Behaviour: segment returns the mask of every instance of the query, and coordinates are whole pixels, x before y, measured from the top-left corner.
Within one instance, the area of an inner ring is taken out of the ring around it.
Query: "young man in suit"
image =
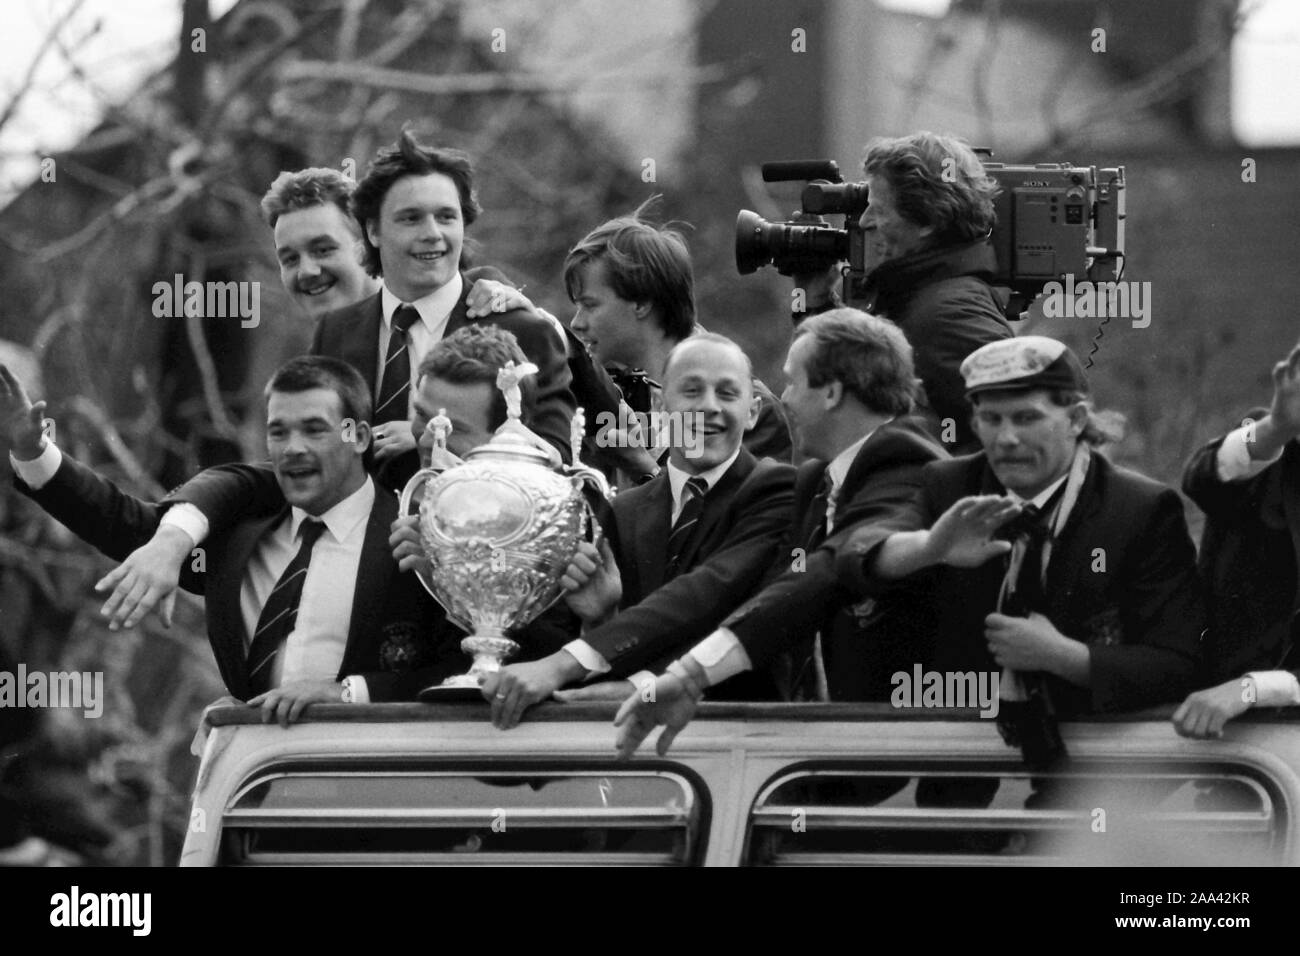
[[[788,384],[782,398],[801,454],[810,458],[798,471],[792,527],[765,587],[728,616],[712,634],[687,654],[701,686],[708,687],[793,651],[797,665],[807,660],[814,635],[820,630],[826,689],[831,700],[888,700],[891,674],[930,657],[929,608],[898,595],[888,601],[856,603],[837,581],[836,556],[854,529],[868,523],[888,523],[906,513],[925,464],[948,457],[918,424],[907,419],[915,387],[911,348],[896,326],[857,310],[841,308],[806,319],[796,330],[784,369]],[[656,685],[655,698],[668,706],[676,694],[684,708],[695,706],[681,681],[662,681]]]
[[[614,371],[632,411],[642,415],[662,410],[662,391],[658,384],[665,374],[667,356],[679,343],[700,330],[696,320],[692,262],[683,237],[671,228],[653,225],[640,218],[644,206],[631,216],[611,220],[594,229],[571,250],[564,264],[564,280],[570,299],[578,306],[570,329],[585,342],[598,363]],[[779,403],[763,383],[755,378],[753,388],[759,399],[758,420],[743,438],[746,449],[755,456],[790,462],[792,447],[790,432]],[[648,443],[661,458],[665,448],[655,435],[647,435]]]
[[[758,460],[742,446],[743,435],[758,417],[749,361],[738,345],[721,336],[702,332],[679,343],[666,359],[663,406],[682,431],[670,449],[667,468],[656,478],[614,498],[612,542],[598,555],[588,545],[571,564],[566,575],[570,606],[584,619],[583,637],[540,661],[510,665],[484,683],[483,694],[491,702],[493,722],[502,729],[516,726],[525,710],[566,685],[596,678],[631,678],[708,633],[758,585],[789,525],[794,468],[768,459]],[[721,693],[735,699],[773,699],[777,689],[767,674],[753,674],[733,683]],[[592,691],[598,696],[627,695],[627,679]]]
[[[469,158],[459,151],[424,147],[406,130],[393,146],[380,149],[352,196],[352,212],[361,226],[367,272],[382,279],[381,290],[372,296],[321,317],[310,351],[343,359],[360,371],[374,398],[375,457],[381,468],[380,481],[399,489],[418,466],[409,424],[409,403],[415,373],[433,343],[471,323],[467,302],[469,285],[459,267],[466,228],[479,216]],[[558,450],[565,461],[569,458],[569,430],[575,407],[564,339],[550,323],[530,310],[510,309],[480,319],[513,332],[528,359],[539,367],[534,430]]]
[[[1192,458],[1184,473],[1183,490],[1206,514],[1199,564],[1209,593],[1208,679],[1216,685],[1190,694],[1172,716],[1176,730],[1185,737],[1221,737],[1225,723],[1252,708],[1300,704],[1300,653],[1296,649],[1296,617],[1300,603],[1300,471],[1300,346],[1273,367],[1274,394],[1269,408],[1251,414],[1240,427],[1209,443]]]
[[[205,596],[209,637],[220,672],[231,694],[263,709],[264,719],[292,723],[309,703],[402,699],[447,671],[431,603],[410,576],[400,575],[388,548],[389,529],[398,509],[395,497],[371,481],[363,461],[370,449],[369,393],[357,372],[336,359],[314,356],[295,359],[280,368],[267,385],[267,446],[284,504],[272,514],[241,520],[206,540],[202,554],[193,554],[193,539],[179,527],[163,521],[164,507],[135,499],[64,454],[41,433],[43,402],[33,407],[12,374],[0,365],[0,419],[6,423],[19,490],[105,554],[119,560],[151,539],[173,549],[183,588]]]

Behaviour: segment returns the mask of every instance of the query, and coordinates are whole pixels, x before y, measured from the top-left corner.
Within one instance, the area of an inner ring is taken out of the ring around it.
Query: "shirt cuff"
[[[26,461],[17,460],[11,452],[9,456],[10,463],[17,477],[33,490],[39,490],[53,478],[62,462],[61,452],[55,444],[47,439],[43,450],[37,458]]]
[[[708,679],[709,686],[714,686],[731,677],[752,669],[752,663],[743,646],[733,632],[726,628],[719,628],[693,648],[688,654],[703,668]]]
[[[364,676],[358,675],[348,675],[345,679],[352,690],[352,698],[351,703],[360,704],[370,704],[371,700],[368,689],[368,684]]]
[[[1278,670],[1249,673],[1245,676],[1254,682],[1256,694],[1255,706],[1262,707],[1284,706],[1300,704],[1300,680],[1291,672]]]
[[[1230,432],[1221,443],[1216,455],[1216,469],[1220,480],[1226,482],[1242,480],[1252,478],[1274,461],[1278,456],[1268,461],[1257,461],[1250,456],[1247,439],[1251,436],[1251,429],[1244,426]]]
[[[653,688],[657,679],[657,675],[652,671],[644,670],[636,673],[627,678],[632,684],[638,696],[645,700],[653,700],[653,697],[647,697],[648,689]]]
[[[209,531],[209,524],[206,518],[196,505],[186,502],[180,502],[169,508],[160,521],[160,525],[170,525],[178,528],[191,538],[194,546],[201,544],[207,536]]]
[[[575,640],[563,646],[562,650],[566,651],[572,655],[587,672],[587,678],[609,672],[612,668],[608,661],[588,643],[582,640]]]

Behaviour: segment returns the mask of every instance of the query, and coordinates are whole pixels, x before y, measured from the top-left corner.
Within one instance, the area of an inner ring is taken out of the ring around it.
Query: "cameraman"
[[[974,152],[955,137],[919,132],[904,137],[869,141],[863,163],[870,201],[859,222],[865,234],[865,284],[862,297],[850,304],[898,324],[914,349],[916,370],[925,391],[917,406],[950,452],[957,454],[978,451],[959,367],[964,359],[979,347],[1013,335],[1004,317],[1005,298],[989,284],[997,263],[989,237],[995,221],[993,201],[997,188]],[[809,313],[820,311],[825,294],[817,292],[815,278],[806,285]]]

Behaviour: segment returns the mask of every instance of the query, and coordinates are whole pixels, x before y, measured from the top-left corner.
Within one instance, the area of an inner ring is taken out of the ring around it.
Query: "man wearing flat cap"
[[[1193,681],[1204,615],[1196,584],[1195,553],[1177,492],[1140,474],[1115,466],[1094,449],[1114,438],[1113,429],[1089,407],[1087,378],[1076,356],[1064,344],[1044,337],[1028,336],[988,344],[971,354],[960,367],[974,411],[973,426],[983,450],[978,454],[926,466],[912,529],[892,534],[885,528],[863,528],[841,558],[841,580],[860,593],[878,593],[914,573],[930,574],[939,613],[936,665],[940,671],[1000,669],[1002,702],[1021,702],[1035,684],[1044,688],[1058,716],[1134,710],[1180,699]]]
[[[1179,496],[1170,488],[1111,463],[1094,449],[1114,437],[1106,421],[1090,409],[1087,380],[1077,358],[1062,342],[1030,335],[989,343],[970,354],[961,367],[981,453],[926,464],[912,508],[886,522],[863,524],[838,554],[840,583],[859,597],[881,597],[901,586],[920,587],[936,611],[934,668],[942,672],[999,672],[1000,730],[1023,748],[1032,769],[1048,769],[1053,755],[1014,737],[1026,728],[1006,718],[1045,698],[1056,717],[1132,710],[1180,700],[1193,681],[1204,614],[1196,585],[1195,554]],[[992,789],[983,797],[961,796],[977,805],[992,798]],[[672,714],[654,715],[674,730]]]

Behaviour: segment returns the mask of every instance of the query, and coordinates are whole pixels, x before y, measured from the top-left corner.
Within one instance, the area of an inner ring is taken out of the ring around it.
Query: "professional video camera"
[[[1007,316],[1016,320],[1048,282],[1062,280],[1067,275],[1099,281],[1118,279],[1124,268],[1125,168],[1076,167],[1069,164],[1006,165],[992,162],[990,149],[976,149],[987,172],[1001,187],[995,201],[996,223],[990,235],[998,266],[992,284],[1011,290]],[[801,195],[802,221],[768,222],[750,210],[742,210],[737,217],[735,251],[738,270],[743,276],[771,263],[785,276],[821,271],[836,262],[848,261],[843,297],[846,304],[862,298],[861,287],[866,277],[864,235],[858,221],[867,205],[867,184],[843,182],[836,162],[828,160],[771,162],[761,166],[764,182],[807,181]],[[823,216],[845,215],[844,229],[833,227]]]

